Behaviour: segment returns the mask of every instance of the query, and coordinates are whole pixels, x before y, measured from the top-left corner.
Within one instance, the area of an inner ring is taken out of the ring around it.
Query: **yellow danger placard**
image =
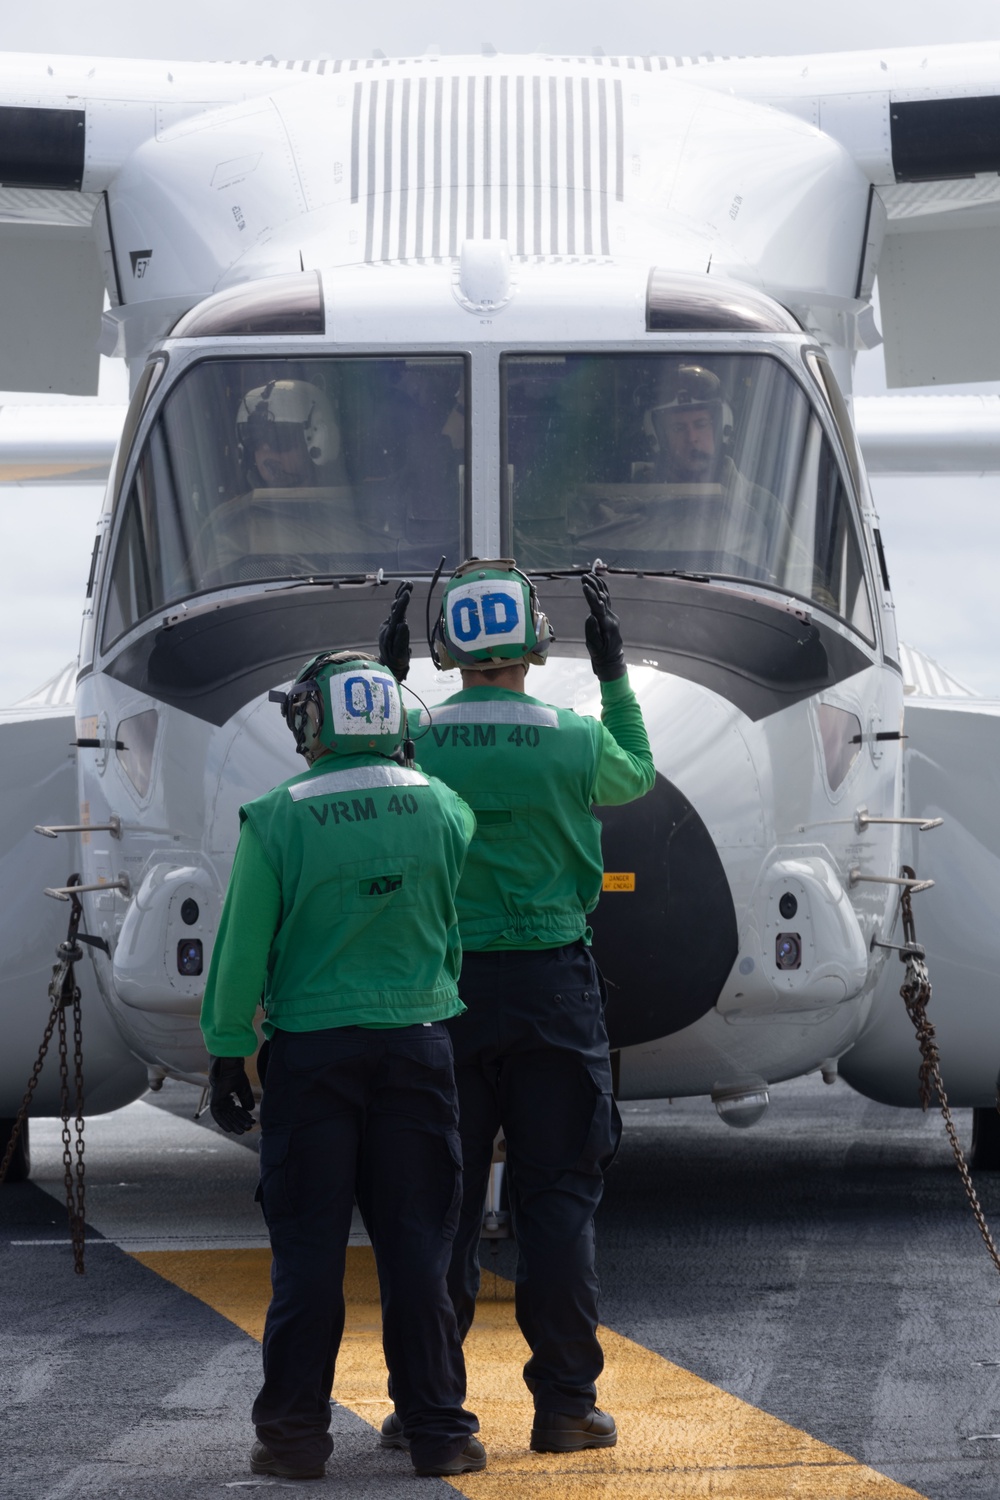
[[[603,878],[603,891],[631,892],[635,891],[635,872],[605,872]]]

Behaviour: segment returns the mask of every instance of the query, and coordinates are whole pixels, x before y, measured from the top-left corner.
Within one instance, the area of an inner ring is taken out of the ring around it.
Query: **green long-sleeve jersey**
[[[256,1049],[253,1016],[263,998],[266,1034],[275,1029],[302,1031],[352,1025],[375,1027],[401,1026],[444,1019],[464,1010],[457,993],[460,952],[454,896],[475,822],[468,808],[452,790],[421,772],[406,770],[377,756],[323,757],[306,772],[241,808],[241,831],[206,986],[201,1023],[208,1051],[215,1056],[247,1056]]]
[[[586,916],[597,905],[603,878],[599,822],[593,811],[595,805],[621,805],[644,795],[654,785],[655,769],[640,707],[626,677],[601,686],[602,721],[548,705],[522,693],[486,686],[460,691],[433,710],[418,748],[421,767],[450,784],[472,808],[478,822],[456,898],[462,947],[470,951],[557,947],[591,936]]]

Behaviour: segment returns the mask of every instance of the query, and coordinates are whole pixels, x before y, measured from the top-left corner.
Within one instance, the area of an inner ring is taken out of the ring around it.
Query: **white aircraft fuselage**
[[[129,1061],[114,1103],[140,1087],[131,1058],[154,1076],[205,1077],[199,1006],[239,829],[238,806],[299,770],[291,737],[267,695],[322,646],[373,648],[397,578],[416,577],[410,687],[431,710],[459,681],[436,671],[416,638],[436,559],[512,555],[535,579],[558,640],[527,689],[543,700],[597,715],[601,702],[583,641],[584,603],[576,574],[600,559],[607,574],[659,772],[653,793],[628,808],[603,810],[606,885],[593,921],[595,951],[610,985],[609,1027],[622,1097],[694,1095],[836,1067],[872,1023],[897,918],[904,858],[903,697],[894,615],[871,496],[845,402],[877,260],[871,179],[846,147],[808,121],[665,73],[605,67],[595,59],[425,59],[280,81],[239,72],[246,97],[138,132],[118,151],[103,107],[79,181],[102,199],[112,301],[103,347],[129,359],[135,393],[108,486],[76,685],[77,787],[83,835],[61,861],[83,877],[85,930],[105,945],[90,949],[87,1000]],[[307,465],[265,483],[259,431],[242,413],[285,381],[315,406]],[[961,1059],[960,1103],[989,1103],[1000,1058],[991,1046]],[[707,413],[706,449],[692,457],[670,425],[680,408]],[[18,1058],[30,1055],[34,1014],[18,1031]]]

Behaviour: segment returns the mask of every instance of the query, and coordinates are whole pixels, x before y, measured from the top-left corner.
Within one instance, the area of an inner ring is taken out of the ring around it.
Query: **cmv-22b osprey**
[[[440,559],[510,556],[533,577],[558,639],[528,691],[586,713],[600,708],[585,649],[579,572],[605,570],[657,761],[656,789],[634,806],[602,812],[606,875],[593,941],[610,989],[609,1026],[622,1098],[712,1094],[733,1123],[758,1117],[770,1083],[820,1069],[889,1104],[916,1105],[918,1061],[893,955],[906,865],[936,884],[916,905],[936,984],[935,1011],[950,1097],[988,1124],[1000,1063],[996,1002],[997,705],[905,690],[886,563],[849,403],[854,352],[877,340],[869,296],[879,273],[890,380],[897,386],[1000,376],[993,277],[1000,226],[1000,45],[821,58],[733,61],[485,56],[288,64],[159,64],[9,55],[0,60],[1,300],[17,336],[5,341],[0,386],[92,391],[102,300],[102,349],[129,361],[132,391],[98,526],[78,663],[64,687],[3,715],[3,1029],[0,1106],[8,1131],[39,1043],[46,980],[67,910],[42,894],[80,876],[89,949],[81,965],[87,1112],[115,1109],[166,1077],[205,1081],[199,1005],[238,830],[237,806],[297,770],[286,729],[266,696],[324,645],[373,646],[398,579],[416,578],[415,618]],[[415,734],[470,733],[432,714],[457,681],[417,648],[411,673]],[[42,456],[20,473],[94,472],[83,429],[50,421]],[[43,1071],[33,1110],[58,1112],[55,1068]]]

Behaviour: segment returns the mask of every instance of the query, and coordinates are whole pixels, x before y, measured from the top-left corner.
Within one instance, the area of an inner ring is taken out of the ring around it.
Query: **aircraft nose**
[[[653,789],[639,801],[621,807],[596,809],[603,825],[604,891],[592,918],[594,954],[608,986],[607,1024],[612,1048],[635,1045],[668,1035],[693,1023],[713,1007],[737,957],[738,927],[730,886],[711,835],[694,807],[668,779],[658,772]]]

